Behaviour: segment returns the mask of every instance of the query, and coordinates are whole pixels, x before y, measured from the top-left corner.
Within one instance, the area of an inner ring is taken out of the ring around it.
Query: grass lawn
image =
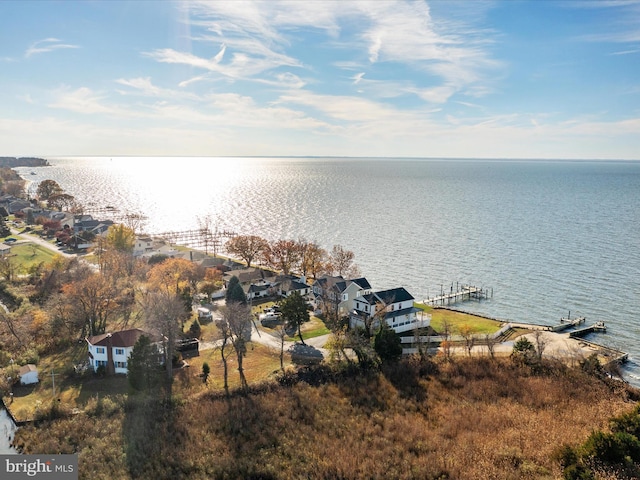
[[[86,345],[79,345],[66,352],[42,358],[38,365],[40,382],[33,386],[15,386],[14,391],[14,399],[12,405],[9,398],[4,398],[17,420],[25,420],[33,418],[37,410],[48,408],[52,401],[58,400],[67,407],[82,409],[91,398],[128,394],[129,390],[128,377],[121,375],[99,377],[89,374],[78,377],[72,375],[72,364],[86,357]],[[189,395],[203,390],[223,390],[223,366],[218,349],[202,350],[199,356],[185,359],[189,366],[181,370],[174,370],[175,378],[174,388],[176,393]],[[271,377],[280,370],[279,351],[260,344],[250,343],[243,365],[248,384],[257,383]],[[231,353],[228,359],[228,376],[230,389],[237,388],[240,384],[235,353]],[[203,384],[200,375],[204,361],[209,364],[211,371],[207,385]],[[55,396],[54,398],[51,372],[55,372]],[[290,356],[285,353],[285,366],[290,364]]]
[[[13,259],[16,264],[21,266],[25,271],[30,267],[38,264],[42,262],[47,263],[51,262],[57,254],[51,250],[43,247],[34,243],[22,243],[12,247],[9,257]]]
[[[218,349],[201,350],[199,356],[186,359],[189,364],[186,374],[194,381],[183,382],[177,381],[178,391],[188,389],[197,391],[199,389],[219,390],[223,389],[223,364]],[[270,377],[280,369],[279,351],[260,344],[249,343],[247,354],[243,361],[245,375],[249,384],[260,382]],[[228,358],[228,381],[231,389],[241,387],[237,370],[237,360],[234,352]],[[210,375],[206,386],[202,384],[202,380],[199,376],[202,372],[202,366],[205,361],[210,365]],[[285,366],[290,364],[290,357],[285,352]]]
[[[304,323],[301,328],[303,339],[313,338],[331,333],[330,329],[327,328],[325,324],[320,318],[311,315],[309,322]],[[296,340],[300,338],[296,335],[293,337],[287,338],[287,340]]]
[[[420,304],[416,304],[416,307],[420,308],[432,316],[431,327],[438,332],[443,332],[445,322],[448,322],[453,335],[459,334],[461,326],[466,325],[470,327],[474,333],[482,335],[487,334],[492,334],[501,328],[501,322],[466,313],[457,312],[445,309],[438,309]]]

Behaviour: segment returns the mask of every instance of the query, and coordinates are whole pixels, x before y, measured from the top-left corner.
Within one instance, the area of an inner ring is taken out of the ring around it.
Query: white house
[[[100,366],[104,367],[107,374],[127,374],[128,365],[127,363],[135,344],[141,336],[145,335],[149,337],[153,343],[161,340],[156,336],[139,329],[130,329],[111,333],[106,333],[101,335],[93,336],[87,338],[89,362],[94,371],[97,371]]]
[[[400,333],[429,326],[431,315],[416,316],[421,310],[414,306],[414,298],[404,287],[372,293],[354,298],[354,308],[350,313],[349,320],[351,328],[369,326],[374,331],[379,325],[380,320],[384,318],[386,322],[396,333]]]
[[[150,237],[136,237],[134,242],[133,255],[135,257],[139,257],[146,253],[153,251],[153,239]]]
[[[36,366],[32,364],[28,364],[21,367],[19,371],[20,384],[25,385],[34,384],[39,382],[38,374],[38,370]]]

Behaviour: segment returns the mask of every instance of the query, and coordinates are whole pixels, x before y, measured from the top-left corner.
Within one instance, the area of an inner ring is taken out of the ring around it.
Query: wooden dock
[[[486,288],[467,285],[461,285],[455,284],[455,291],[454,288],[454,284],[452,283],[448,293],[441,284],[441,293],[440,295],[428,298],[423,301],[424,304],[436,306],[439,305],[449,305],[456,302],[474,299],[479,300],[485,299],[493,297],[493,289]]]
[[[606,332],[606,327],[604,322],[596,322],[595,324],[579,329],[569,332],[569,336],[572,338],[580,338],[591,333],[596,332]]]

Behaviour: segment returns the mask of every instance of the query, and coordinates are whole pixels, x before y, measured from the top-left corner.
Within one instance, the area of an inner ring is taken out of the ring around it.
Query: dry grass
[[[112,403],[89,406],[86,414],[49,423],[38,429],[31,427],[18,430],[17,439],[26,452],[80,452],[80,478],[154,478],[199,479],[221,478],[400,479],[545,479],[560,478],[560,467],[551,460],[553,449],[563,444],[578,445],[584,441],[592,430],[606,427],[608,418],[634,408],[629,396],[637,393],[616,382],[608,383],[575,370],[553,365],[537,376],[507,361],[484,358],[463,358],[437,364],[407,362],[379,373],[305,373],[307,381],[284,387],[273,384],[256,389],[248,396],[236,395],[228,399],[208,388],[169,408],[155,401],[131,400],[124,409]]]

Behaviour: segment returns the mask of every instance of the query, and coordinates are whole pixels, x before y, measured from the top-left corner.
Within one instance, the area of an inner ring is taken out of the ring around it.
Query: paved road
[[[252,325],[251,341],[264,345],[275,350],[280,351],[281,346],[280,339],[268,332],[258,329],[256,324]],[[306,344],[313,347],[318,350],[323,354],[324,358],[328,357],[329,353],[324,347],[330,335],[330,334],[325,335],[305,340]],[[222,341],[218,340],[213,342],[201,342],[199,349],[204,350],[212,349],[220,347]],[[287,351],[298,342],[294,341],[285,341],[284,348]]]
[[[69,253],[65,251],[61,250],[55,245],[43,239],[36,235],[30,234],[23,234],[12,228],[11,231],[13,236],[14,236],[19,240],[12,245],[31,243],[34,243],[48,249],[53,251],[56,253],[66,257],[75,257],[78,255],[74,253]]]

